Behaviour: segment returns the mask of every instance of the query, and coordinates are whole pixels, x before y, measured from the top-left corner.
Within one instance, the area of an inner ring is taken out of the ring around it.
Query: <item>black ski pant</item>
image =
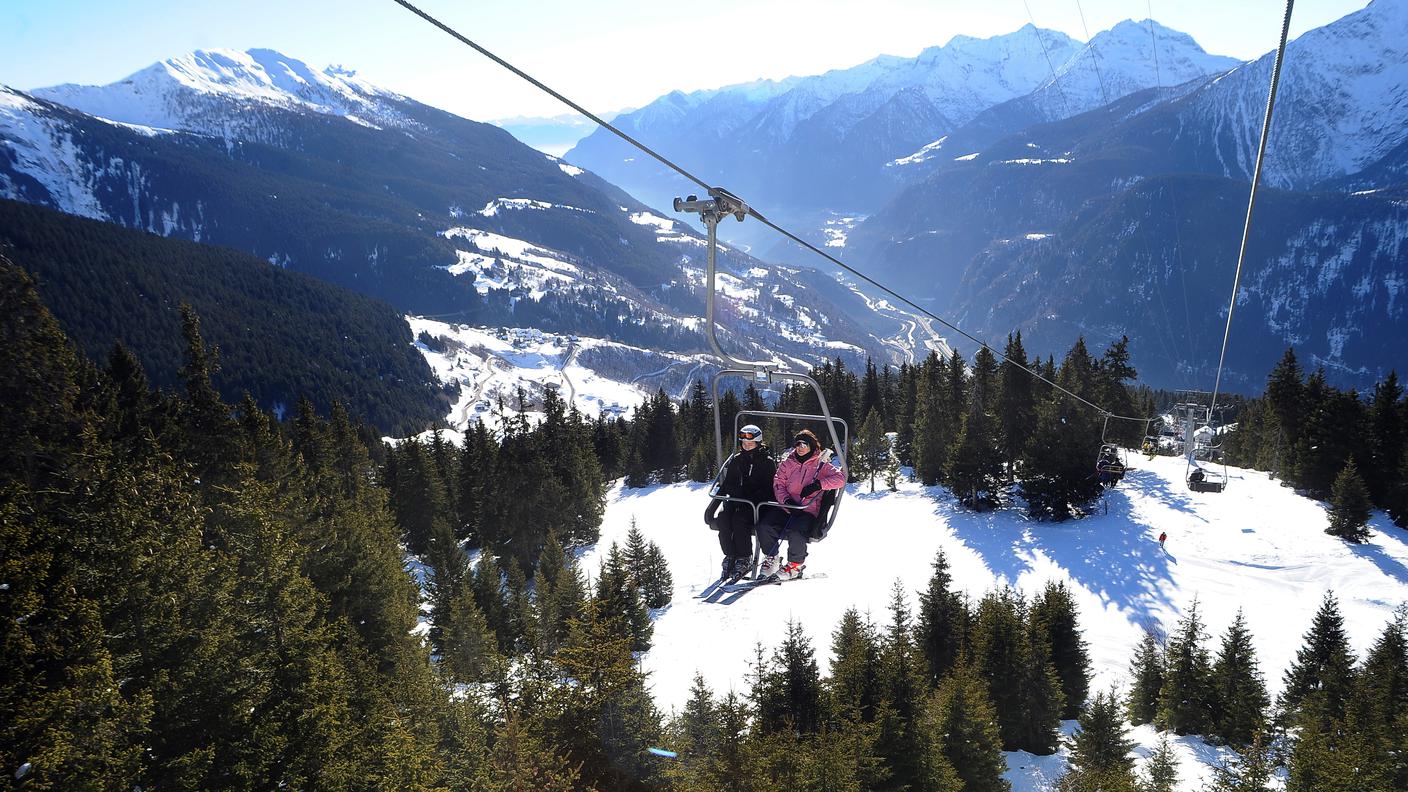
[[[758,527],[758,536],[760,548],[765,555],[777,555],[781,539],[785,537],[787,541],[787,561],[793,563],[804,563],[807,556],[807,545],[817,518],[803,510],[791,511],[775,508],[762,521]]]
[[[717,531],[721,549],[726,557],[751,559],[753,552],[753,511],[750,505],[742,503],[726,503],[716,518]]]

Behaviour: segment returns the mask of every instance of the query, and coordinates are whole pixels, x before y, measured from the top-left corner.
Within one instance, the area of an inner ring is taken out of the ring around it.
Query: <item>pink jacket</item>
[[[846,477],[843,471],[830,462],[822,462],[819,453],[812,453],[805,462],[798,461],[794,450],[779,464],[773,481],[775,500],[785,504],[790,499],[803,504],[806,512],[815,517],[819,514],[822,491],[815,492],[808,498],[801,497],[801,490],[808,484],[814,481],[819,482],[823,490],[841,489],[846,484]]]

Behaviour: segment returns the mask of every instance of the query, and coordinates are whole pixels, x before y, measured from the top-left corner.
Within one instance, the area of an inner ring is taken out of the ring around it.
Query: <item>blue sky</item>
[[[808,0],[715,0],[711,3],[529,0],[420,0],[419,6],[596,112],[641,105],[672,89],[693,90],[758,79],[810,74],[855,65],[879,54],[910,56],[959,34],[984,37],[1010,32],[1030,22],[1083,39],[1122,20],[1151,18],[1193,36],[1207,51],[1246,59],[1275,48],[1285,3],[1272,0],[990,0]],[[554,115],[568,110],[389,0],[241,0],[237,3],[184,0],[5,0],[0,16],[0,83],[26,89],[66,82],[110,83],[164,58],[206,48],[271,48],[319,68],[335,63],[351,68],[372,82],[465,116],[483,120],[519,115]],[[1293,19],[1292,36],[1363,7],[1366,0],[1300,0]]]

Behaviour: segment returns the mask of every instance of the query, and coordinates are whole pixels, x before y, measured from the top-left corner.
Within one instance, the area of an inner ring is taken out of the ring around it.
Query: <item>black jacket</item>
[[[773,481],[776,471],[776,464],[767,448],[761,442],[752,452],[740,449],[726,464],[721,486],[718,494],[740,498],[755,502],[770,501],[773,497]]]
[[[776,464],[766,446],[760,443],[752,452],[740,450],[726,462],[719,489],[716,494],[736,498],[741,498],[755,503],[773,500],[773,480],[776,470]],[[712,500],[706,516],[712,517],[721,501]],[[747,508],[742,504],[729,504],[729,508]]]

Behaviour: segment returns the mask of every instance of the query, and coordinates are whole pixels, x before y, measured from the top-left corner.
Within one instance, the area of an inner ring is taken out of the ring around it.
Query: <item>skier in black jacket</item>
[[[750,424],[741,428],[738,435],[739,451],[727,461],[716,494],[757,503],[769,501],[773,495],[773,480],[776,470],[776,464],[767,448],[761,441],[762,431],[758,426]],[[734,501],[722,501],[711,498],[704,520],[717,531],[724,558],[720,576],[740,577],[746,573],[752,561],[752,534],[754,526],[754,512],[750,504]]]

